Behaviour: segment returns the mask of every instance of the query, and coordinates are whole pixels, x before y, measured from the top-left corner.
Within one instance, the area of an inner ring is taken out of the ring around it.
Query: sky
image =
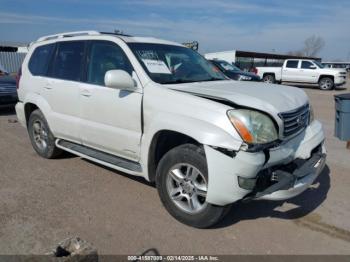
[[[313,35],[320,36],[325,40],[325,46],[318,55],[325,60],[350,60],[350,0],[344,0],[218,0],[212,1],[206,0],[85,0],[0,0],[0,42],[29,42],[34,41],[41,36],[63,32],[81,30],[89,30],[108,31],[121,30],[127,34],[142,36],[151,36],[179,42],[199,41],[200,53],[231,50],[284,53],[301,49],[306,38]]]

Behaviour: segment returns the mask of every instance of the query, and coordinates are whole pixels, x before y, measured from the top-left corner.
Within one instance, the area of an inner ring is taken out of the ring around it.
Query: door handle
[[[52,89],[52,86],[47,84],[44,86],[45,89],[50,90]]]
[[[81,92],[81,95],[86,97],[90,97],[91,96],[91,92],[89,90],[85,89],[84,88]]]

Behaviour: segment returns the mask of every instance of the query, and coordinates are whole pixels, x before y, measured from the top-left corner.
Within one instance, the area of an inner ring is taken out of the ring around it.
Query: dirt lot
[[[193,229],[179,223],[170,216],[162,206],[155,188],[142,180],[133,178],[70,155],[58,160],[46,160],[39,157],[32,149],[25,129],[18,123],[11,123],[16,117],[12,111],[0,111],[0,254],[42,254],[47,252],[60,241],[69,236],[77,235],[95,245],[101,254],[139,254],[149,248],[157,248],[161,254],[350,254],[350,248],[350,171],[350,150],[345,150],[345,143],[333,138],[334,120],[334,108],[333,95],[344,91],[325,92],[310,88],[304,88],[310,97],[316,116],[323,123],[327,138],[328,156],[327,167],[313,186],[301,195],[287,202],[276,202],[258,201],[245,204],[237,203],[223,222],[215,228],[206,230]]]

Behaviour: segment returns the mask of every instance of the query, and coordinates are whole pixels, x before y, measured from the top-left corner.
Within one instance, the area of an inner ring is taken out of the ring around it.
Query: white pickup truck
[[[340,86],[346,84],[346,70],[342,69],[336,69],[326,68],[320,63],[316,61],[312,60],[304,60],[290,59],[285,61],[282,67],[256,67],[256,73],[262,78],[264,82],[270,83],[281,82],[299,83],[308,84],[317,84],[321,90],[331,90],[336,86]]]

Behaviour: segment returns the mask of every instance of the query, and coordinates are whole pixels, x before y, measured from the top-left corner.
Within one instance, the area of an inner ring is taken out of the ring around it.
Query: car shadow
[[[146,180],[144,177],[132,175],[126,173],[109,167],[95,162],[87,159],[81,158],[82,160],[91,164],[99,166],[99,167],[107,170],[117,175],[119,175],[127,178],[132,180],[143,184],[151,187],[156,188],[156,187],[155,183],[152,183]]]
[[[321,205],[326,199],[331,185],[330,176],[330,170],[327,164],[322,172],[310,187],[304,192],[298,196],[284,201],[277,201],[257,200],[248,202],[244,202],[239,201],[233,204],[223,220],[210,229],[229,227],[243,220],[252,220],[260,218],[266,218],[266,217],[290,220],[301,218],[311,213]],[[155,183],[148,182],[147,180],[142,177],[131,175],[100,164],[87,159],[81,158],[81,160],[108,170],[115,174],[126,178],[150,187],[156,188]],[[68,153],[62,156],[62,158],[79,157],[72,154]],[[293,207],[284,211],[281,207],[286,204]]]
[[[291,220],[300,218],[305,216],[312,212],[324,202],[327,197],[328,192],[330,188],[330,170],[327,164],[322,172],[318,177],[310,188],[298,196],[284,201],[272,201],[260,200],[252,201],[247,203],[237,202],[232,205],[229,212],[221,222],[213,227],[211,228],[224,228],[233,225],[242,220],[252,220],[260,218],[267,218],[265,217]],[[290,204],[294,208],[284,211],[279,210],[277,209],[286,203]]]

